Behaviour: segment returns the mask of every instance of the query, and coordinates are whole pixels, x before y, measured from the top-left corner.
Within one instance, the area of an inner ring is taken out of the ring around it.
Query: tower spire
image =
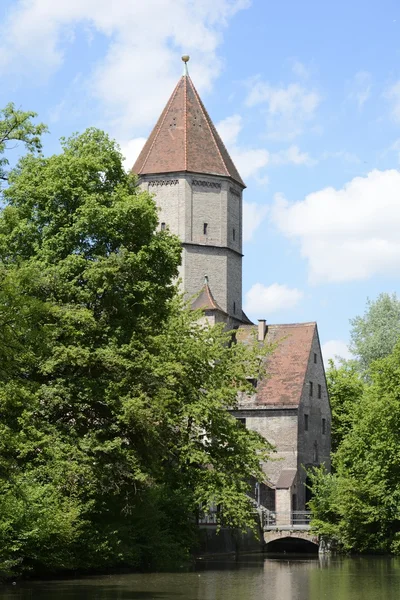
[[[134,165],[132,170],[140,176],[149,174],[186,172],[217,175],[228,177],[239,184],[243,189],[245,185],[238,172],[206,110],[188,74],[187,66],[189,55],[182,55],[182,61],[184,65],[184,74],[179,80],[166,106]]]
[[[184,64],[184,67],[183,76],[187,76],[189,75],[188,71],[188,67],[187,64],[190,59],[190,56],[188,55],[183,55],[181,58]]]

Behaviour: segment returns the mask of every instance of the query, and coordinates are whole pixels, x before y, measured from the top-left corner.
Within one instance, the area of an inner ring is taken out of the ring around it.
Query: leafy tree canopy
[[[327,476],[321,472],[314,475],[314,490],[315,494],[312,504],[314,519],[313,524],[320,532],[336,536],[346,550],[361,551],[372,551],[400,553],[400,448],[399,441],[400,419],[400,344],[399,342],[392,353],[385,358],[375,361],[368,372],[369,383],[365,385],[361,401],[355,404],[352,427],[344,437],[336,455],[336,474]]]
[[[195,517],[200,505],[222,504],[221,522],[244,529],[252,522],[252,508],[245,491],[250,477],[263,478],[260,463],[271,449],[262,437],[239,426],[226,409],[235,407],[238,391],[248,390],[247,376],[257,376],[262,360],[259,348],[232,343],[230,335],[220,327],[201,327],[197,315],[183,309],[174,284],[181,255],[180,241],[166,231],[156,231],[157,211],[153,198],[138,189],[135,179],[123,171],[120,150],[102,131],[92,129],[63,141],[63,153],[47,158],[30,154],[19,162],[4,193],[7,202],[0,219],[0,325],[8,345],[0,345],[3,356],[7,358],[0,383],[0,473],[0,562],[5,572],[127,565],[161,567],[185,555],[193,543]]]
[[[397,342],[400,338],[400,301],[395,293],[391,294],[381,293],[375,301],[368,300],[366,310],[363,316],[358,316],[350,320],[351,327],[350,338],[350,350],[357,358],[361,370],[366,371],[374,360],[388,356],[393,350]]]
[[[357,411],[357,406],[361,399],[363,393],[364,385],[359,372],[353,361],[345,362],[338,366],[330,359],[328,369],[326,375],[332,414],[331,451],[335,453],[343,440],[352,427]]]
[[[8,164],[8,159],[3,155],[6,150],[22,142],[29,151],[41,151],[41,135],[48,129],[42,124],[36,124],[32,121],[37,115],[33,112],[25,112],[15,108],[14,104],[10,103],[0,111],[0,180],[7,180],[6,168]]]

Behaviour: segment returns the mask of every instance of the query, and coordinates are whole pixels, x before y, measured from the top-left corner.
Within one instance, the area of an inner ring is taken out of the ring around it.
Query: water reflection
[[[281,557],[268,557],[252,555],[236,559],[200,561],[196,570],[188,573],[150,574],[139,574],[93,577],[77,580],[19,583],[15,586],[7,585],[0,588],[0,598],[6,600],[181,600],[376,600],[397,600],[400,596],[400,563],[398,559],[378,558],[322,558],[301,556],[297,558]]]

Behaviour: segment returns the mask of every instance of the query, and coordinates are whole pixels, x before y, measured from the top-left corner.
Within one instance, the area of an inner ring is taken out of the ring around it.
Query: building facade
[[[236,329],[237,341],[249,344],[256,335],[259,344],[276,343],[276,349],[267,361],[268,376],[254,384],[254,394],[242,398],[234,415],[248,427],[259,432],[277,448],[276,459],[264,465],[265,482],[257,482],[256,500],[268,509],[284,513],[304,509],[307,501],[306,468],[324,463],[329,470],[331,414],[316,323],[266,326],[264,320],[254,327],[242,310],[242,197],[245,186],[202,102],[188,74],[186,64],[189,57],[184,57],[185,70],[132,169],[139,176],[139,185],[154,195],[159,211],[159,229],[168,228],[181,239],[182,247],[182,260],[180,271],[182,290],[193,309],[201,309],[209,323],[224,322],[228,328]]]

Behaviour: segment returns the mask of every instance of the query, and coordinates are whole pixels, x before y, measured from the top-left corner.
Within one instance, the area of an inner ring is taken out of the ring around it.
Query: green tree
[[[166,231],[157,232],[157,211],[153,199],[137,187],[135,179],[124,172],[119,148],[104,133],[91,129],[62,142],[62,154],[48,158],[26,155],[9,177],[9,186],[4,193],[7,203],[0,220],[0,263],[4,287],[18,307],[18,298],[23,298],[19,328],[11,327],[18,343],[0,387],[0,410],[2,414],[0,544],[3,569],[55,569],[122,565],[165,566],[169,561],[184,556],[193,543],[195,513],[200,505],[222,504],[221,520],[230,526],[244,528],[251,524],[252,514],[245,481],[263,476],[259,465],[271,449],[262,437],[238,426],[226,409],[234,406],[239,391],[248,389],[247,376],[258,372],[262,359],[259,348],[236,345],[221,327],[205,328],[198,323],[198,315],[183,309],[174,284],[180,259],[180,241]],[[0,313],[8,302],[0,295]]]
[[[30,151],[40,151],[42,147],[41,144],[41,135],[48,129],[42,124],[36,124],[32,121],[37,115],[33,112],[25,112],[15,108],[14,104],[9,103],[6,107],[0,110],[0,155],[4,155],[4,151],[21,143]],[[8,159],[4,156],[0,156],[0,180],[7,180],[7,175],[6,168],[8,164]]]
[[[332,453],[336,452],[344,438],[351,430],[357,410],[357,406],[361,399],[363,393],[364,385],[359,372],[353,361],[345,362],[338,366],[330,359],[326,377],[332,413],[331,440],[331,447]]]
[[[367,306],[363,316],[358,316],[350,320],[351,327],[350,338],[350,350],[357,358],[361,370],[365,372],[374,360],[388,356],[393,350],[400,337],[400,301],[395,293],[391,294],[381,293],[375,301],[367,300]]]
[[[335,535],[347,550],[361,551],[400,552],[400,446],[399,442],[400,418],[400,344],[397,344],[392,354],[373,363],[368,373],[371,384],[365,386],[362,401],[356,405],[352,428],[344,438],[336,455],[336,474],[332,476],[320,473],[315,477],[314,486],[315,497],[313,501],[314,525],[319,531]]]

